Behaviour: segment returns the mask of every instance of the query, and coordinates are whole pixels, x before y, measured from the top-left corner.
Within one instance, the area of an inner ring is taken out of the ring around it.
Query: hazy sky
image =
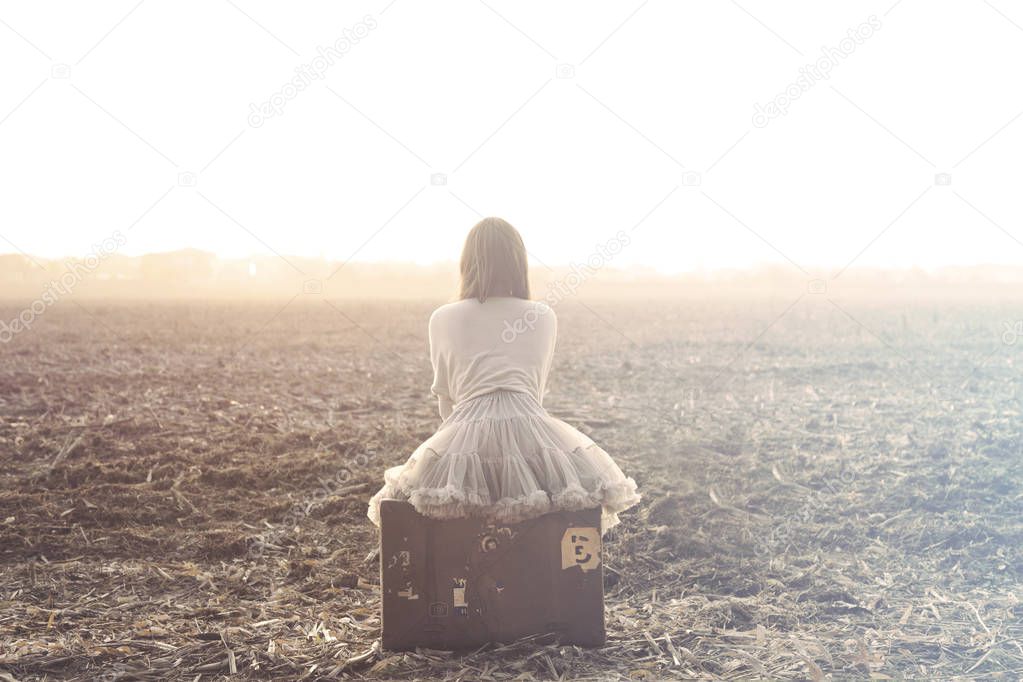
[[[262,0],[0,3],[0,249],[49,256],[81,255],[116,229],[126,234],[125,255],[193,246],[231,257],[271,251],[342,259],[431,261],[456,259],[462,238],[480,214],[503,216],[520,228],[534,257],[546,263],[580,262],[623,229],[632,238],[614,264],[643,264],[670,271],[790,262],[809,271],[855,264],[893,266],[1023,262],[1023,170],[1022,9],[1007,0],[910,0],[852,3],[788,2],[511,2],[500,0],[275,3]],[[754,112],[790,90],[785,114],[768,109],[754,122]],[[317,56],[331,46],[337,51],[330,63]],[[940,173],[951,174],[951,185],[935,183]]]

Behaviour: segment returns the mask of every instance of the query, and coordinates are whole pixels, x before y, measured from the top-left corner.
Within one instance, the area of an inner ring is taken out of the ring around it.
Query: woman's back
[[[431,392],[440,400],[442,416],[446,416],[453,405],[499,390],[511,391],[529,394],[541,404],[550,369],[556,341],[557,321],[553,310],[544,303],[509,297],[490,298],[482,303],[475,299],[467,299],[441,306],[432,315],[429,326],[431,359],[436,373]]]

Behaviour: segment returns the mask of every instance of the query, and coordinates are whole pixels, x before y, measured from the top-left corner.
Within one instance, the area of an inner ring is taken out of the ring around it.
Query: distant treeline
[[[458,274],[455,262],[427,265],[331,261],[287,256],[262,255],[244,259],[223,259],[210,252],[190,249],[131,257],[112,252],[97,258],[46,260],[18,254],[0,255],[0,298],[31,299],[72,271],[78,281],[73,294],[89,297],[120,298],[289,298],[296,295],[347,298],[388,298],[447,300],[456,294]],[[865,294],[876,297],[901,295],[957,297],[980,293],[1015,298],[1023,288],[1023,267],[993,266],[951,267],[933,271],[850,269],[836,278],[836,271],[820,268],[808,277],[791,266],[773,265],[753,269],[667,275],[645,268],[590,267],[577,265],[554,267],[534,263],[532,270],[533,297],[557,303],[577,296],[583,298],[703,298],[717,294],[747,295],[758,292],[769,295],[805,290],[808,295]]]

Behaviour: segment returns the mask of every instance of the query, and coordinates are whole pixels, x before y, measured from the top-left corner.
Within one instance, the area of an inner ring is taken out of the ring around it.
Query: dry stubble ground
[[[569,302],[560,307],[561,337],[547,408],[598,440],[639,483],[646,497],[609,541],[607,549],[607,648],[595,652],[539,642],[456,655],[432,652],[359,657],[378,637],[377,592],[350,585],[354,575],[374,582],[376,568],[365,560],[376,540],[363,506],[385,467],[403,460],[436,426],[424,332],[431,304],[327,302],[306,296],[279,313],[280,304],[148,304],[62,303],[0,350],[0,679],[212,679],[236,672],[240,678],[598,679],[747,678],[1019,678],[1023,673],[1023,472],[1020,351],[1000,334],[1019,307],[988,305],[876,307],[806,295],[780,319],[793,300],[764,298],[758,302]],[[8,320],[19,310],[9,303],[0,312]]]

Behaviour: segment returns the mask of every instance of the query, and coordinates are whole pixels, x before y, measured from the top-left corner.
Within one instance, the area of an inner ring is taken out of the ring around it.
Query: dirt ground
[[[235,679],[906,679],[1020,679],[1023,674],[1023,379],[1019,344],[1002,332],[1023,314],[1018,306],[988,304],[873,306],[799,293],[751,302],[566,302],[558,308],[561,333],[547,409],[590,434],[636,479],[646,497],[606,542],[607,646],[599,651],[532,641],[456,655],[435,651],[395,654],[373,650],[379,631],[377,568],[369,556],[377,539],[364,508],[385,467],[400,462],[438,426],[425,347],[429,303],[354,303],[303,297],[289,304],[115,304],[63,301],[0,350],[0,680]],[[11,319],[19,309],[0,305],[0,319]]]

